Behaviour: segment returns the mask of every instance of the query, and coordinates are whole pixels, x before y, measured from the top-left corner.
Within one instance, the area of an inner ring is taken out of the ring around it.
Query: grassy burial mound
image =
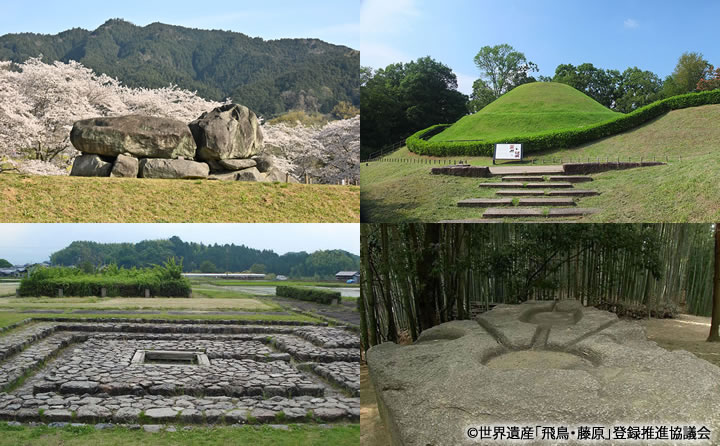
[[[422,130],[407,138],[407,146],[412,152],[423,155],[444,156],[491,156],[495,143],[523,143],[525,153],[573,147],[630,130],[674,110],[711,104],[720,104],[720,90],[716,90],[670,97],[637,109],[627,114],[612,112],[582,93],[566,85],[551,83],[531,83],[516,88],[475,114],[463,118],[453,125],[439,124]]]
[[[73,267],[61,267],[37,268],[30,273],[29,277],[23,278],[18,288],[21,297],[47,296],[59,296],[61,289],[64,296],[102,296],[104,288],[106,297],[143,297],[148,289],[150,296],[169,297],[190,297],[191,287],[189,280],[182,276],[182,265],[171,259],[161,266],[157,265],[151,268],[139,268],[126,269],[111,265],[96,271],[88,271],[84,269]]]
[[[276,286],[276,296],[315,302],[323,304],[331,304],[335,299],[339,304],[341,300],[341,293],[336,291],[317,289],[305,287],[289,286]]]
[[[535,82],[517,87],[482,109],[478,112],[464,117],[440,133],[432,137],[430,141],[474,140],[492,141],[498,139],[518,137],[546,131],[580,128],[593,124],[613,119],[622,114],[610,110],[583,93],[566,84],[556,83]]]

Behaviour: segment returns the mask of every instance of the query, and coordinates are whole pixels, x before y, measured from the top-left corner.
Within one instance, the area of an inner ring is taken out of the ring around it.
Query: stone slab
[[[496,195],[503,196],[543,196],[547,193],[543,190],[531,189],[501,189],[496,191]]]
[[[567,190],[560,190],[548,191],[547,194],[549,196],[593,196],[601,194],[596,190],[576,189],[569,189]]]
[[[474,199],[468,199],[460,201],[457,204],[458,207],[481,207],[504,206],[512,206],[512,199],[503,199],[505,198],[495,199],[478,198]]]
[[[552,198],[546,197],[544,198],[521,198],[517,200],[517,206],[575,206],[576,204],[572,198]],[[481,198],[475,199],[468,199],[460,201],[456,204],[460,207],[482,207],[505,206],[514,206],[513,199],[509,198],[497,198],[493,199]]]
[[[385,342],[368,350],[367,359],[371,380],[377,393],[379,410],[395,444],[408,446],[482,444],[468,439],[465,433],[470,426],[577,426],[680,425],[705,426],[713,433],[707,444],[718,444],[720,437],[720,368],[683,351],[668,352],[646,339],[643,327],[637,322],[618,321],[614,314],[584,307],[574,300],[498,306],[478,317],[479,325],[472,321],[455,321],[439,325],[423,332],[414,344],[405,346]],[[549,343],[539,342],[545,332]],[[675,444],[669,441],[651,444]]]
[[[571,188],[573,189],[564,189],[545,191],[534,189],[501,189],[496,191],[496,195],[503,196],[563,196],[578,197],[599,195],[599,192],[592,190],[577,189]]]
[[[490,182],[488,183],[480,183],[479,186],[489,188],[571,188],[573,187],[572,183],[566,182],[526,182],[528,183],[520,182]]]
[[[520,181],[524,182],[529,181],[543,181],[546,179],[542,176],[529,175],[525,176],[514,175],[510,176],[504,176],[500,179],[503,181],[511,181],[515,182]]]
[[[593,208],[550,208],[549,210],[533,208],[512,207],[514,208],[489,208],[483,213],[483,217],[488,218],[506,218],[529,217],[563,217],[582,216],[596,213],[601,210]]]
[[[558,198],[545,197],[541,198],[521,198],[517,201],[519,206],[576,206],[575,201],[571,198]]]

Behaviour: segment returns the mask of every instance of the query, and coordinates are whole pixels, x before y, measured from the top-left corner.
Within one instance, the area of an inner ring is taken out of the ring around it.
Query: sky
[[[53,34],[75,27],[93,30],[111,18],[121,18],[140,26],[155,22],[204,29],[219,29],[240,32],[253,37],[261,37],[265,40],[283,38],[316,38],[335,44],[345,45],[357,50],[360,41],[359,18],[359,0],[310,0],[301,2],[290,0],[199,2],[195,0],[134,0],[112,1],[82,0],[36,0],[32,1],[0,0],[0,34],[27,32]]]
[[[269,249],[281,254],[300,251],[313,252],[317,250],[340,249],[359,255],[360,224],[264,224],[260,223],[242,224],[81,224],[56,224],[0,224],[0,257],[14,264],[38,263],[49,260],[50,254],[66,247],[73,241],[91,241],[108,243],[125,242],[137,242],[145,240],[164,239],[177,236],[186,242],[195,242],[207,244],[219,244],[232,243],[258,249]]]
[[[411,61],[428,55],[451,68],[458,77],[459,90],[467,94],[471,93],[473,81],[480,75],[472,59],[482,47],[508,43],[539,66],[539,75],[552,76],[557,66],[564,63],[576,65],[588,62],[599,68],[623,70],[634,66],[651,71],[663,79],[671,74],[681,54],[686,51],[699,52],[713,65],[720,66],[720,41],[718,35],[718,20],[720,16],[720,0],[698,0],[690,3],[671,0],[617,0],[595,1],[555,0],[445,0],[362,0],[360,25],[362,30],[361,65],[380,69],[391,63]]]

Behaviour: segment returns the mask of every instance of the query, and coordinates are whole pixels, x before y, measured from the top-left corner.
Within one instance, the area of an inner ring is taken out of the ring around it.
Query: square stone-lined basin
[[[131,364],[150,364],[164,366],[209,366],[210,362],[205,352],[201,351],[188,351],[154,350],[137,350],[131,360]]]

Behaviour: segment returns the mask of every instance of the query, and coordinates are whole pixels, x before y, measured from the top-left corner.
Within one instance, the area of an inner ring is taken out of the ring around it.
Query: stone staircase
[[[509,174],[500,174],[501,182],[493,182],[481,183],[478,187],[497,189],[496,194],[499,198],[475,198],[463,200],[456,203],[460,207],[476,207],[485,208],[482,218],[487,219],[518,218],[547,218],[576,217],[597,213],[600,209],[577,207],[577,200],[586,196],[598,195],[596,190],[575,188],[575,184],[580,183],[593,182],[592,177],[584,175],[561,175],[553,173],[548,175],[540,175],[529,171]]]

